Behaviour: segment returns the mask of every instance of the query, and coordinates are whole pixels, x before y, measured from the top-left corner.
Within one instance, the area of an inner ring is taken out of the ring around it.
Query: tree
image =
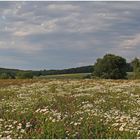
[[[140,67],[140,60],[137,58],[136,58],[131,62],[133,69],[134,70]]]
[[[3,73],[0,75],[0,79],[9,79],[10,78],[8,74],[7,73]]]
[[[21,72],[21,71],[16,74],[16,75],[18,79],[32,79],[33,77],[33,75],[31,71],[27,71]]]
[[[131,64],[133,68],[134,78],[139,78],[140,76],[140,60],[137,58],[135,58],[131,63]]]
[[[122,79],[126,78],[126,68],[127,64],[125,59],[119,56],[118,56],[111,54],[107,54],[102,58],[97,59],[97,61],[94,66],[94,70],[93,75],[101,78],[110,79]]]
[[[0,73],[0,79],[14,79],[15,77],[13,74],[8,72],[9,73],[4,72],[6,73]]]

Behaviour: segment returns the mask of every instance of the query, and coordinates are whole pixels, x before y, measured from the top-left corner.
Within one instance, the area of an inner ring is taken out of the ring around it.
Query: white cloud
[[[136,35],[131,37],[131,38],[123,40],[120,45],[120,47],[121,47],[125,49],[133,49],[138,45],[140,44],[140,34],[138,34]]]
[[[50,10],[53,10],[58,11],[56,10],[61,11],[61,10],[64,11],[70,11],[77,10],[75,11],[79,10],[79,7],[77,6],[75,6],[71,4],[64,4],[60,3],[62,4],[56,3],[58,4],[50,4],[46,7]]]
[[[59,66],[60,65],[70,65],[73,63],[67,58],[72,58],[73,62],[75,62],[75,65],[82,65],[87,64],[91,62],[95,59],[108,52],[112,52],[120,54],[123,52],[126,56],[131,57],[140,53],[138,49],[138,45],[140,44],[140,32],[139,34],[140,26],[139,28],[140,22],[139,18],[140,8],[140,2],[8,2],[4,5],[0,2],[0,42],[0,53],[8,54],[12,52],[12,53],[17,55],[19,53],[24,56],[25,55],[32,57],[36,56],[40,61],[43,66],[42,62],[50,63],[51,67],[54,63]],[[55,60],[50,58],[51,56],[55,56]],[[96,56],[91,59],[88,58],[92,56]],[[36,63],[33,61],[29,64]],[[43,59],[49,60],[47,62]],[[35,54],[40,54],[38,56]],[[59,62],[64,64],[57,63]]]
[[[2,41],[0,41],[0,49],[6,49],[7,47],[5,45],[6,43]]]
[[[36,34],[45,33],[52,32],[56,30],[56,26],[57,26],[55,22],[55,20],[47,20],[49,21],[44,21],[40,24],[39,25],[29,24],[24,26],[24,23],[23,23],[13,32],[13,36],[14,35],[18,37],[23,37],[29,35]],[[16,26],[16,23],[15,24]]]

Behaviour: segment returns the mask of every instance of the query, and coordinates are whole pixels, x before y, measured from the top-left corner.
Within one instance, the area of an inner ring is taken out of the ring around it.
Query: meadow
[[[83,79],[87,76],[92,74],[90,73],[76,73],[72,74],[62,74],[50,75],[35,77],[38,79],[46,79],[44,78],[49,79]]]
[[[0,139],[5,138],[31,138],[35,139],[56,138],[86,139],[115,138],[119,139],[128,138],[134,139],[140,138],[140,80],[102,80],[80,79],[47,79],[19,80],[0,80]]]

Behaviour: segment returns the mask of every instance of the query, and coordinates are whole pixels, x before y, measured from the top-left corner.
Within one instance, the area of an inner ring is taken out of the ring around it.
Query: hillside
[[[67,69],[57,70],[48,70],[34,71],[32,72],[36,75],[48,75],[63,74],[67,74],[82,73],[89,73],[93,72],[93,66],[83,66],[81,67],[71,68]]]
[[[16,74],[20,72],[21,73],[27,72],[31,72],[33,76],[41,76],[52,75],[63,74],[67,74],[82,73],[91,73],[93,70],[93,66],[84,66],[82,67],[73,68],[58,70],[41,70],[37,71],[31,70],[24,70],[14,69],[4,68],[0,68],[0,75],[5,74],[5,73],[13,77],[17,75]]]

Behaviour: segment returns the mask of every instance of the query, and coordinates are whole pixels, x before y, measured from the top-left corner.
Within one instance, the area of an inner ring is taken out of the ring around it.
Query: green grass
[[[90,74],[91,73],[77,73],[75,74],[65,74],[51,75],[43,76],[37,77],[43,79],[45,78],[48,79],[82,79],[86,76]]]
[[[36,79],[86,79],[84,78],[92,73],[76,73],[74,74],[63,74],[49,75],[37,77],[34,78]],[[127,72],[127,78],[129,79],[133,79],[133,72]]]
[[[127,78],[129,79],[133,79],[133,72],[127,72]]]
[[[0,102],[0,139],[11,138],[19,139],[21,138],[25,139],[29,138],[36,139],[63,139],[67,138],[74,139],[119,139],[127,139],[140,138],[139,130],[140,118],[139,120],[140,104],[139,100],[140,98],[140,80],[95,80],[91,79],[86,80],[82,79],[77,80],[65,79],[62,80],[54,79],[49,80],[45,79],[38,79],[34,80],[7,80],[0,81]]]

